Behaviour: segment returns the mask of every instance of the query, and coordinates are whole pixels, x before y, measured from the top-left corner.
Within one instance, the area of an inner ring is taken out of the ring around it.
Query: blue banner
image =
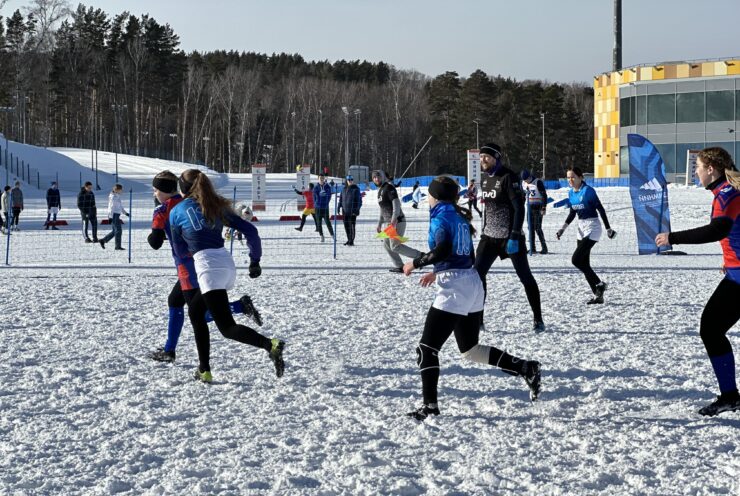
[[[655,238],[658,233],[665,232],[670,232],[670,217],[668,200],[667,183],[665,176],[665,166],[659,152],[649,140],[639,134],[628,134],[630,191],[636,227],[639,254],[656,254],[662,251],[670,250],[671,246],[658,248],[655,243]]]

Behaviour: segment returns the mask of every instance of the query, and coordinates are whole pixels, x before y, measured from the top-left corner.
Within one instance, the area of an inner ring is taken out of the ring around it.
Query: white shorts
[[[229,290],[234,287],[236,276],[236,268],[231,254],[224,248],[217,248],[201,250],[193,255],[195,269],[199,286],[202,294],[219,289]]]
[[[580,240],[586,238],[588,238],[594,241],[598,242],[602,233],[602,226],[597,216],[592,218],[582,219],[578,219],[577,232],[577,239]]]
[[[454,269],[437,272],[436,283],[438,287],[436,296],[432,306],[437,309],[459,315],[465,315],[482,311],[484,304],[484,292],[480,277],[474,268],[467,269]]]

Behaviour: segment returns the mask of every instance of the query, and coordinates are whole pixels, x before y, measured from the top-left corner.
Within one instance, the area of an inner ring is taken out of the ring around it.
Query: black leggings
[[[725,277],[720,283],[708,301],[701,316],[700,335],[709,357],[713,357],[732,353],[732,347],[726,335],[729,330],[740,318],[740,285]]]
[[[489,270],[497,258],[511,258],[516,273],[524,287],[526,295],[536,321],[542,322],[541,300],[538,285],[532,273],[528,263],[526,241],[523,235],[519,238],[519,251],[511,255],[506,254],[507,239],[493,238],[483,235],[476,250],[475,267],[480,277],[487,296],[487,288],[486,277]]]
[[[304,226],[307,217],[304,213],[301,217],[301,221],[300,223],[299,230],[302,230]],[[316,215],[314,214],[310,214],[312,217],[314,221],[314,225],[316,226],[316,230],[318,230]]]
[[[210,371],[210,337],[205,315],[209,310],[219,330],[224,337],[270,351],[271,347],[271,340],[249,327],[235,323],[231,311],[226,290],[213,290],[203,294],[197,289],[183,292],[188,305],[188,313],[194,332],[199,359],[199,366],[201,371]]]
[[[319,232],[323,237],[322,220],[326,223],[330,236],[334,236],[334,233],[329,214],[329,208],[316,208],[316,217],[317,227]]]
[[[593,293],[595,293],[596,285],[600,283],[600,279],[593,270],[590,265],[590,251],[597,242],[589,238],[583,238],[577,242],[577,247],[572,256],[572,264],[583,273]]]
[[[356,231],[356,221],[357,215],[349,214],[345,214],[343,218],[343,222],[348,242],[353,244],[354,242]]]
[[[431,307],[428,312],[422,336],[417,349],[417,363],[420,368],[422,380],[423,398],[425,404],[437,403],[437,388],[439,376],[439,362],[438,355],[442,347],[450,336],[454,332],[458,348],[461,353],[471,352],[479,341],[479,326],[482,316],[482,312],[471,313],[466,316],[451,313]],[[482,358],[490,365],[496,366],[513,375],[521,374],[524,361],[494,347],[480,347],[480,353],[488,354]],[[482,362],[472,357],[466,357],[473,361]]]

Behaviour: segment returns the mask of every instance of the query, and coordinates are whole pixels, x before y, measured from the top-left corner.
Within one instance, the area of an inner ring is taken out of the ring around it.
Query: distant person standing
[[[468,209],[472,212],[473,208],[479,215],[479,217],[482,217],[482,213],[479,209],[477,204],[478,200],[478,188],[475,182],[475,179],[471,179],[466,192],[466,197],[468,201]]]
[[[380,212],[376,229],[379,234],[383,231],[383,226],[393,226],[399,237],[404,235],[406,228],[406,219],[401,207],[401,202],[395,187],[383,170],[374,170],[372,174],[372,180],[378,189],[377,195]],[[390,257],[394,266],[390,271],[394,273],[403,273],[403,262],[400,255],[415,259],[423,253],[404,244],[398,239],[387,238],[382,241],[386,251]]]
[[[416,181],[412,189],[412,208],[417,209],[418,209],[418,206],[421,201],[421,192],[420,185],[419,181]]]
[[[313,197],[316,213],[316,222],[322,243],[325,239],[323,234],[322,221],[325,221],[329,234],[333,239],[334,233],[329,214],[329,208],[332,195],[332,190],[331,185],[327,183],[325,174],[323,172],[318,175],[319,184],[313,187]]]
[[[47,191],[46,195],[47,209],[47,218],[45,224],[45,229],[47,230],[51,227],[54,231],[59,229],[56,227],[57,215],[61,207],[60,193],[57,187],[57,182],[52,182],[50,187]]]
[[[590,262],[590,254],[592,249],[601,237],[602,229],[598,216],[600,215],[607,230],[607,238],[612,239],[618,234],[611,228],[604,208],[599,199],[595,189],[584,182],[582,169],[573,166],[567,170],[566,176],[570,187],[568,199],[570,211],[562,227],[557,231],[556,236],[558,241],[573,220],[578,216],[577,239],[577,246],[572,257],[572,264],[583,273],[595,297],[586,304],[604,304],[604,293],[607,288],[607,284],[601,280],[591,267]]]
[[[349,246],[354,246],[354,242],[356,231],[356,220],[360,212],[362,204],[362,195],[358,186],[354,183],[353,176],[349,175],[346,178],[346,182],[341,195],[341,203],[340,207],[343,214],[343,222],[348,241],[343,244]]]
[[[315,213],[315,208],[313,194],[314,184],[309,182],[307,190],[299,191],[294,187],[293,188],[296,194],[304,197],[306,204],[302,212],[300,225],[294,229],[302,232],[307,216],[311,215],[314,221],[315,231],[318,231],[317,219]]]
[[[122,246],[122,222],[120,218],[121,214],[131,217],[130,215],[124,208],[120,197],[123,187],[121,184],[115,184],[109,196],[108,211],[108,216],[112,227],[112,231],[102,239],[99,241],[101,248],[105,249],[105,244],[112,239],[115,238],[115,250],[125,250]]]
[[[19,217],[24,208],[24,198],[20,182],[16,180],[15,186],[11,191],[11,199],[10,199],[12,211],[12,221],[14,231],[19,231],[18,222],[19,224]]]
[[[727,334],[740,318],[740,242],[740,173],[736,170],[730,154],[722,147],[710,147],[702,150],[697,157],[696,174],[703,186],[713,194],[709,224],[689,230],[658,234],[655,240],[658,247],[676,244],[697,244],[719,242],[723,253],[723,271],[725,275],[707,302],[700,319],[700,335],[715,374],[720,393],[715,401],[701,408],[698,413],[704,416],[715,416],[721,413],[740,409],[740,397],[736,381],[736,365],[733,350]],[[687,281],[689,286],[693,286],[693,281]]]
[[[489,269],[497,258],[510,258],[519,279],[523,286],[534,317],[533,331],[540,332],[546,330],[542,317],[540,291],[528,263],[525,237],[522,233],[525,211],[523,191],[520,184],[519,175],[503,165],[503,157],[501,149],[495,144],[487,144],[480,148],[480,162],[482,170],[481,189],[484,202],[483,231],[476,252],[475,266],[481,278],[485,291],[487,287],[486,279]]]
[[[77,205],[80,212],[83,224],[83,234],[86,243],[98,243],[99,241],[97,237],[97,211],[92,182],[86,181],[77,196]],[[92,240],[88,235],[88,228],[89,224],[92,228]]]
[[[539,237],[541,248],[540,254],[547,254],[548,251],[542,227],[542,223],[543,217],[546,213],[547,203],[548,198],[544,182],[525,169],[521,173],[522,185],[526,195],[527,201],[527,205],[530,249],[529,247],[529,255],[537,254],[535,239],[535,234]]]
[[[9,185],[6,185],[0,199],[0,208],[5,221],[5,225],[3,228],[3,232],[4,234],[6,229],[9,234],[11,228],[11,222],[10,194],[11,188]]]

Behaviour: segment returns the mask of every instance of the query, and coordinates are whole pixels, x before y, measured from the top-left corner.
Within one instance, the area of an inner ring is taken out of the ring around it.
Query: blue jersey
[[[430,250],[445,242],[449,242],[453,245],[451,255],[434,265],[434,272],[438,272],[451,269],[466,269],[473,266],[474,247],[468,222],[458,214],[453,203],[440,202],[430,210],[430,223],[428,241]]]
[[[224,223],[218,216],[213,223],[208,222],[203,216],[200,206],[191,198],[186,198],[174,207],[170,213],[170,225],[172,237],[171,242],[176,256],[182,256],[189,251],[193,255],[202,250],[220,248],[224,248],[224,240],[222,234],[224,227]],[[229,210],[224,216],[226,225],[240,231],[245,235],[250,254],[250,259],[258,263],[261,258],[261,241],[256,228],[250,223],[241,218],[234,212]]]
[[[573,191],[572,187],[569,191],[568,198],[570,204],[570,208],[575,212],[579,219],[588,219],[597,217],[597,211],[603,208],[594,188],[582,182],[581,188],[577,191]]]

